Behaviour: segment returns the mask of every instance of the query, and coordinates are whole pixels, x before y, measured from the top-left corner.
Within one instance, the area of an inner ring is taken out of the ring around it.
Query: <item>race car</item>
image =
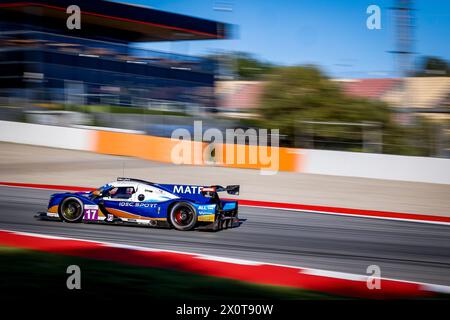
[[[221,200],[217,193],[224,191],[232,195],[239,195],[240,185],[233,185],[225,187],[219,186],[207,186],[160,184],[132,178],[119,177],[116,181],[108,183],[93,191],[87,192],[77,192],[55,193],[50,198],[47,211],[38,213],[37,217],[47,219],[64,221],[70,223],[90,223],[94,222],[112,224],[137,224],[155,227],[172,227],[178,230],[187,231],[195,228],[217,230],[239,226],[238,209],[238,202],[231,200]]]

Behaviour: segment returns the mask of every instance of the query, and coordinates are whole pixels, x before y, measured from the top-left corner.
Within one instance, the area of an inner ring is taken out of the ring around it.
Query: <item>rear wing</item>
[[[228,194],[233,195],[239,195],[240,189],[240,185],[230,185],[225,187],[221,186],[216,186],[202,187],[201,191],[204,196],[208,195],[209,193],[213,193],[226,191]]]

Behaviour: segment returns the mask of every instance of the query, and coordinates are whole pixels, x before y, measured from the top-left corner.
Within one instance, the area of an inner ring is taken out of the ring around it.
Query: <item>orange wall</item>
[[[172,162],[171,154],[174,147],[179,146],[180,141],[166,138],[144,135],[105,131],[96,131],[96,139],[94,151],[103,154],[130,156],[148,160],[163,162]],[[226,145],[219,144],[215,146],[216,150],[216,159],[220,159],[227,160],[227,154],[234,151],[234,158],[228,157],[232,159],[231,163],[215,163],[215,165],[222,166],[239,168],[260,169],[270,169],[270,162],[263,163],[258,155],[251,161],[249,152],[254,152],[255,156],[260,152],[265,152],[271,149],[267,147],[236,145]],[[279,155],[279,171],[301,171],[297,164],[303,162],[298,160],[299,154],[289,152],[294,149],[278,147]],[[193,152],[195,148],[204,151],[209,144],[201,142],[184,141],[186,148],[191,150],[190,154],[192,155],[186,164],[205,165],[203,159],[194,159]],[[245,160],[242,164],[237,162],[238,149],[246,155]],[[277,160],[275,156],[271,157],[270,151],[266,157],[275,161]]]

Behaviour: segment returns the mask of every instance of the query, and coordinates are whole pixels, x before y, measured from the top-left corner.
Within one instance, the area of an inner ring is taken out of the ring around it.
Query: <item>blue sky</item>
[[[150,44],[146,47],[161,50],[193,55],[199,55],[209,53],[215,50],[235,50],[249,52],[264,60],[283,65],[293,65],[311,63],[318,65],[332,77],[395,77],[395,65],[393,55],[387,51],[395,50],[395,26],[393,22],[393,13],[389,8],[395,5],[395,0],[277,0],[167,0],[163,1],[149,0],[134,0],[129,3],[141,4],[162,10],[230,23],[238,27],[236,38],[229,40],[197,41]],[[450,59],[450,0],[415,0],[414,5],[415,9],[415,47],[416,57],[423,55],[432,55]],[[366,8],[373,3],[381,7],[381,30],[369,30],[366,26]],[[232,12],[213,10],[214,6],[221,3],[231,4]]]

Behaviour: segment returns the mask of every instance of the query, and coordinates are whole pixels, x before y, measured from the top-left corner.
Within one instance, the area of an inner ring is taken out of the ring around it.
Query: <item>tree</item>
[[[294,67],[281,67],[276,69],[268,76],[259,111],[261,126],[280,129],[280,134],[288,136],[289,146],[302,147],[311,147],[310,143],[311,137],[317,143],[313,146],[325,149],[355,150],[362,150],[362,145],[365,127],[383,134],[384,152],[406,154],[410,151],[402,149],[408,142],[404,137],[412,134],[408,128],[401,128],[393,121],[392,112],[388,105],[384,102],[350,97],[344,94],[336,83],[329,80],[316,66],[296,66]],[[406,149],[411,150],[415,148],[413,144]]]
[[[240,80],[258,80],[268,73],[270,73],[273,68],[273,65],[267,62],[264,62],[258,59],[249,53],[238,52],[233,54],[235,62],[235,70]]]
[[[224,74],[227,76],[231,75],[237,76],[238,80],[260,80],[274,69],[274,65],[268,62],[262,61],[250,53],[240,52],[220,52],[211,54],[204,57],[215,61],[220,65],[219,72]]]

